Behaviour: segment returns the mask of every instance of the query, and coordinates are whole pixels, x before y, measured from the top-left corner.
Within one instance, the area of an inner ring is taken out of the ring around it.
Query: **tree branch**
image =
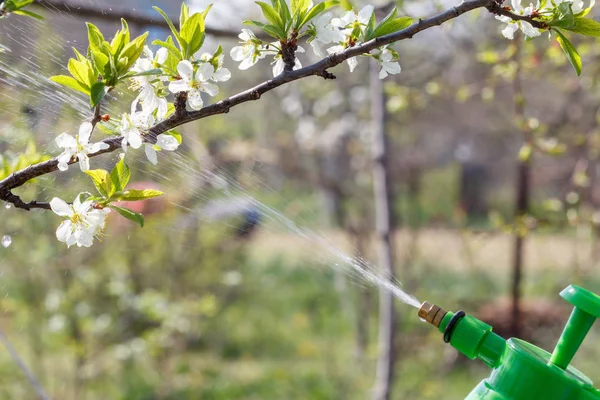
[[[65,12],[71,15],[77,15],[84,18],[96,18],[118,22],[122,17],[128,22],[141,26],[148,25],[163,27],[168,30],[169,27],[165,20],[157,14],[156,18],[149,17],[141,13],[125,9],[113,9],[109,11],[96,7],[79,4],[72,4],[71,2],[63,0],[37,0],[36,4],[47,9],[61,12]],[[207,26],[205,32],[209,35],[222,38],[238,38],[239,32],[211,27]],[[178,24],[179,18],[171,18],[174,23]],[[267,35],[258,36],[262,39],[268,39]]]
[[[515,14],[508,9],[503,7],[498,2],[494,2],[486,7],[488,11],[495,15],[504,16],[516,21],[524,21],[530,23],[534,27],[540,29],[547,29],[549,28],[547,24],[543,22],[535,20],[533,15],[521,15]]]
[[[385,45],[411,38],[416,34],[422,31],[458,17],[463,14],[478,8],[491,7],[494,0],[470,0],[428,19],[422,19],[401,31],[374,39],[357,46],[349,48],[342,52],[334,54],[310,66],[294,71],[286,71],[276,78],[267,81],[247,90],[193,112],[182,110],[151,128],[146,138],[147,142],[154,143],[157,136],[183,124],[215,115],[227,113],[231,108],[244,103],[260,99],[263,94],[283,85],[294,81],[312,76],[318,76],[328,78],[335,77],[326,70],[340,64],[350,58],[358,56]],[[28,210],[42,204],[36,202],[26,203],[10,191],[32,179],[58,170],[58,161],[56,157],[50,160],[27,167],[12,174],[0,182],[0,199],[11,203],[20,208]],[[115,151],[120,148],[122,137],[114,137],[103,141],[108,144],[110,148],[88,155],[92,157]],[[72,159],[69,164],[76,163],[78,159]]]

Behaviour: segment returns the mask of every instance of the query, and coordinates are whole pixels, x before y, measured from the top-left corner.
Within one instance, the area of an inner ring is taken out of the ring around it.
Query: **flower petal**
[[[70,220],[64,220],[59,226],[56,231],[56,235],[57,239],[61,242],[66,243],[68,242],[69,238],[72,234],[72,224]]]
[[[175,137],[174,136],[163,134],[161,134],[157,136],[157,140],[156,145],[162,149],[169,151],[173,151],[177,149],[179,145],[179,143]]]
[[[181,78],[186,82],[192,80],[193,76],[193,66],[188,60],[184,60],[179,62],[177,66],[177,70]]]
[[[387,63],[383,63],[382,67],[390,74],[399,74],[401,71],[401,67],[399,63],[397,62],[385,62]]]
[[[226,68],[219,68],[216,72],[213,77],[213,80],[219,82],[223,82],[228,81],[231,77],[231,72]]]
[[[201,83],[200,90],[204,92],[205,92],[211,96],[214,96],[218,94],[219,92],[219,88],[217,85],[210,83],[203,83],[202,85]]]
[[[76,149],[77,147],[77,143],[76,139],[72,136],[66,133],[62,133],[62,134],[57,137],[56,137],[55,141],[58,146],[66,149],[71,148]]]
[[[214,68],[211,64],[207,63],[203,63],[199,68],[196,74],[196,80],[199,81],[206,81],[212,78],[214,74]]]
[[[359,11],[358,18],[357,18],[360,24],[367,25],[374,11],[374,6],[370,5],[368,5]]]
[[[169,91],[172,93],[176,93],[188,91],[192,88],[190,86],[187,81],[181,80],[171,81],[168,87]]]
[[[94,230],[90,229],[84,229],[80,227],[77,227],[74,232],[74,236],[76,241],[76,244],[80,247],[88,247],[92,246],[93,242],[93,238]]]
[[[77,155],[79,160],[79,164],[81,171],[86,171],[90,169],[90,165],[89,158],[87,154],[83,152],[79,152]]]
[[[282,58],[279,58],[274,65],[272,70],[274,78],[280,75],[284,72],[285,64]]]
[[[230,55],[234,62],[235,61],[241,61],[245,58],[244,53],[242,46],[237,46],[233,48],[232,48],[230,52]]]
[[[316,40],[314,40],[310,42],[310,44],[315,54],[316,55],[321,58],[324,56],[323,51],[318,41]]]
[[[88,121],[84,121],[81,125],[79,129],[78,138],[79,143],[83,145],[87,144],[89,141],[91,134],[93,130],[93,125]]]
[[[73,215],[73,211],[71,207],[63,200],[59,198],[55,197],[50,202],[50,206],[52,211],[56,214],[60,216],[69,217]]]
[[[512,40],[514,39],[514,34],[518,29],[518,25],[515,23],[509,23],[502,31],[502,35],[506,38]]]
[[[188,97],[188,103],[192,109],[197,110],[195,111],[202,109],[203,105],[203,101],[201,97],[200,91],[194,90],[189,92]]]
[[[521,21],[521,28],[525,35],[530,38],[536,37],[541,35],[539,29],[533,27],[530,23],[525,21]]]
[[[158,162],[157,157],[157,153],[153,145],[147,143],[146,145],[145,143],[145,152],[146,156],[150,162],[154,165],[157,165]]]
[[[162,64],[166,62],[168,57],[168,51],[166,48],[162,47],[157,51],[156,57],[156,61],[158,64]]]
[[[353,58],[349,58],[347,61],[351,74],[352,73],[358,64],[358,61],[356,57],[351,57]]]
[[[248,58],[244,58],[238,68],[241,70],[246,70],[256,64],[257,59],[253,59],[252,57]]]
[[[68,170],[68,164],[75,152],[70,150],[65,150],[64,152],[59,155],[57,159],[59,164],[58,163],[59,170],[64,171]]]
[[[142,139],[140,134],[136,132],[132,131],[130,131],[129,136],[128,134],[127,140],[130,146],[135,149],[139,149],[141,147],[142,143]]]

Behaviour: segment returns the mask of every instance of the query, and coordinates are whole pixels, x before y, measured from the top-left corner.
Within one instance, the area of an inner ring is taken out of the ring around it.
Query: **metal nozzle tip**
[[[425,301],[421,306],[418,312],[418,316],[423,320],[435,326],[435,327],[439,327],[443,319],[447,312],[439,307],[430,303]]]

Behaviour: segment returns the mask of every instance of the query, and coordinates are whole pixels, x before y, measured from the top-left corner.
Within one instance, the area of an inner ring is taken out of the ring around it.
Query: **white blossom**
[[[146,75],[142,76],[133,77],[131,86],[134,90],[139,89],[140,93],[134,101],[132,105],[132,110],[136,110],[138,102],[142,104],[142,113],[151,114],[157,111],[157,117],[160,121],[165,118],[168,108],[168,103],[166,98],[157,94],[164,91],[162,81],[169,78],[162,76],[158,80],[156,75]],[[159,49],[155,57],[151,50],[146,46],[144,50],[145,58],[138,59],[132,68],[132,72],[143,73],[152,70],[166,62],[168,55],[168,50],[164,48]]]
[[[345,40],[345,36],[340,29],[340,28],[332,23],[332,15],[329,11],[315,18],[313,24],[315,32],[315,37],[310,43],[316,55],[320,57],[324,56],[321,46],[332,43],[338,43]]]
[[[168,89],[173,93],[188,92],[188,102],[193,110],[200,110],[203,106],[203,101],[201,97],[201,92],[205,92],[211,96],[217,95],[219,91],[218,86],[209,82],[215,78],[215,72],[213,66],[208,63],[202,64],[195,74],[193,65],[188,60],[183,60],[178,64],[177,69],[181,79],[171,82]]]
[[[379,65],[380,63],[381,69],[379,75],[379,79],[385,79],[389,74],[393,75],[401,73],[401,67],[394,55],[393,52],[387,48],[382,49],[381,53],[378,57]]]
[[[352,57],[347,60],[347,62],[351,73],[352,73],[358,64],[358,61],[356,57]],[[337,53],[342,52],[346,49],[341,45],[337,45],[327,49],[328,54],[333,54]]]
[[[163,150],[170,151],[174,151],[179,147],[179,143],[175,137],[171,135],[163,134],[159,134],[157,138],[156,144],[153,145],[148,143],[145,144],[145,153],[148,159],[152,164],[157,165],[158,162],[157,157],[157,150],[159,151]]]
[[[75,244],[79,247],[90,247],[93,243],[94,237],[100,234],[104,228],[105,224],[105,218],[111,210],[107,208],[101,209],[94,209],[92,200],[81,203],[79,194],[75,199],[72,205],[68,204],[60,198],[53,198],[50,203],[52,211],[58,215],[67,218],[61,223],[56,232],[57,239],[65,244],[69,247]]]
[[[135,149],[139,149],[142,144],[142,135],[146,133],[155,123],[155,119],[153,115],[142,112],[133,112],[130,114],[123,114],[122,118],[120,131],[123,136],[121,146],[126,153],[128,144]]]
[[[507,16],[497,16],[495,18],[508,25],[502,30],[503,36],[510,40],[514,39],[514,33],[520,28],[527,37],[530,38],[536,37],[541,35],[539,30],[526,21],[516,21]],[[512,7],[511,11],[515,14],[525,16],[531,15],[535,9],[532,3],[524,9],[521,4],[521,0],[511,0]]]
[[[56,138],[55,141],[59,147],[64,149],[62,153],[58,156],[58,166],[59,170],[64,171],[68,170],[68,164],[73,156],[77,156],[81,170],[84,171],[89,170],[90,167],[88,154],[92,154],[104,149],[108,149],[109,145],[103,142],[91,144],[89,142],[93,129],[93,125],[87,121],[81,124],[78,135],[74,137],[66,133],[63,133]]]
[[[359,26],[361,30],[368,25],[370,19],[374,11],[374,7],[372,5],[368,5],[363,8],[357,13],[354,11],[349,11],[340,18],[336,18],[332,19],[331,24],[341,29],[343,34],[348,37],[351,34],[355,27]]]
[[[262,45],[260,40],[256,37],[252,31],[248,29],[242,29],[242,33],[238,36],[241,40],[242,45],[232,48],[230,54],[233,60],[242,63],[238,66],[240,70],[245,70],[251,67],[257,63],[257,61],[265,57],[266,55],[264,51],[266,48]]]
[[[273,76],[276,77],[283,73],[285,68],[285,63],[280,53],[276,56],[276,60],[275,63],[273,67]],[[295,66],[294,64],[293,70],[301,69],[302,65],[299,59],[295,57]],[[298,46],[296,52],[297,53],[304,53],[305,49],[300,46]]]
[[[223,67],[224,55],[222,54],[217,57],[217,66],[211,79],[215,82],[224,82],[228,81],[231,77],[231,73],[228,68]],[[212,60],[213,56],[209,53],[205,53],[201,55],[200,59],[208,64]],[[213,67],[214,69],[214,64]]]

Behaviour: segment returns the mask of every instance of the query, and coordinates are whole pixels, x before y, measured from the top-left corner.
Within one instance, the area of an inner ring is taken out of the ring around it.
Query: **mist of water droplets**
[[[4,235],[1,240],[1,243],[4,248],[8,248],[12,243],[12,237],[8,235]]]

